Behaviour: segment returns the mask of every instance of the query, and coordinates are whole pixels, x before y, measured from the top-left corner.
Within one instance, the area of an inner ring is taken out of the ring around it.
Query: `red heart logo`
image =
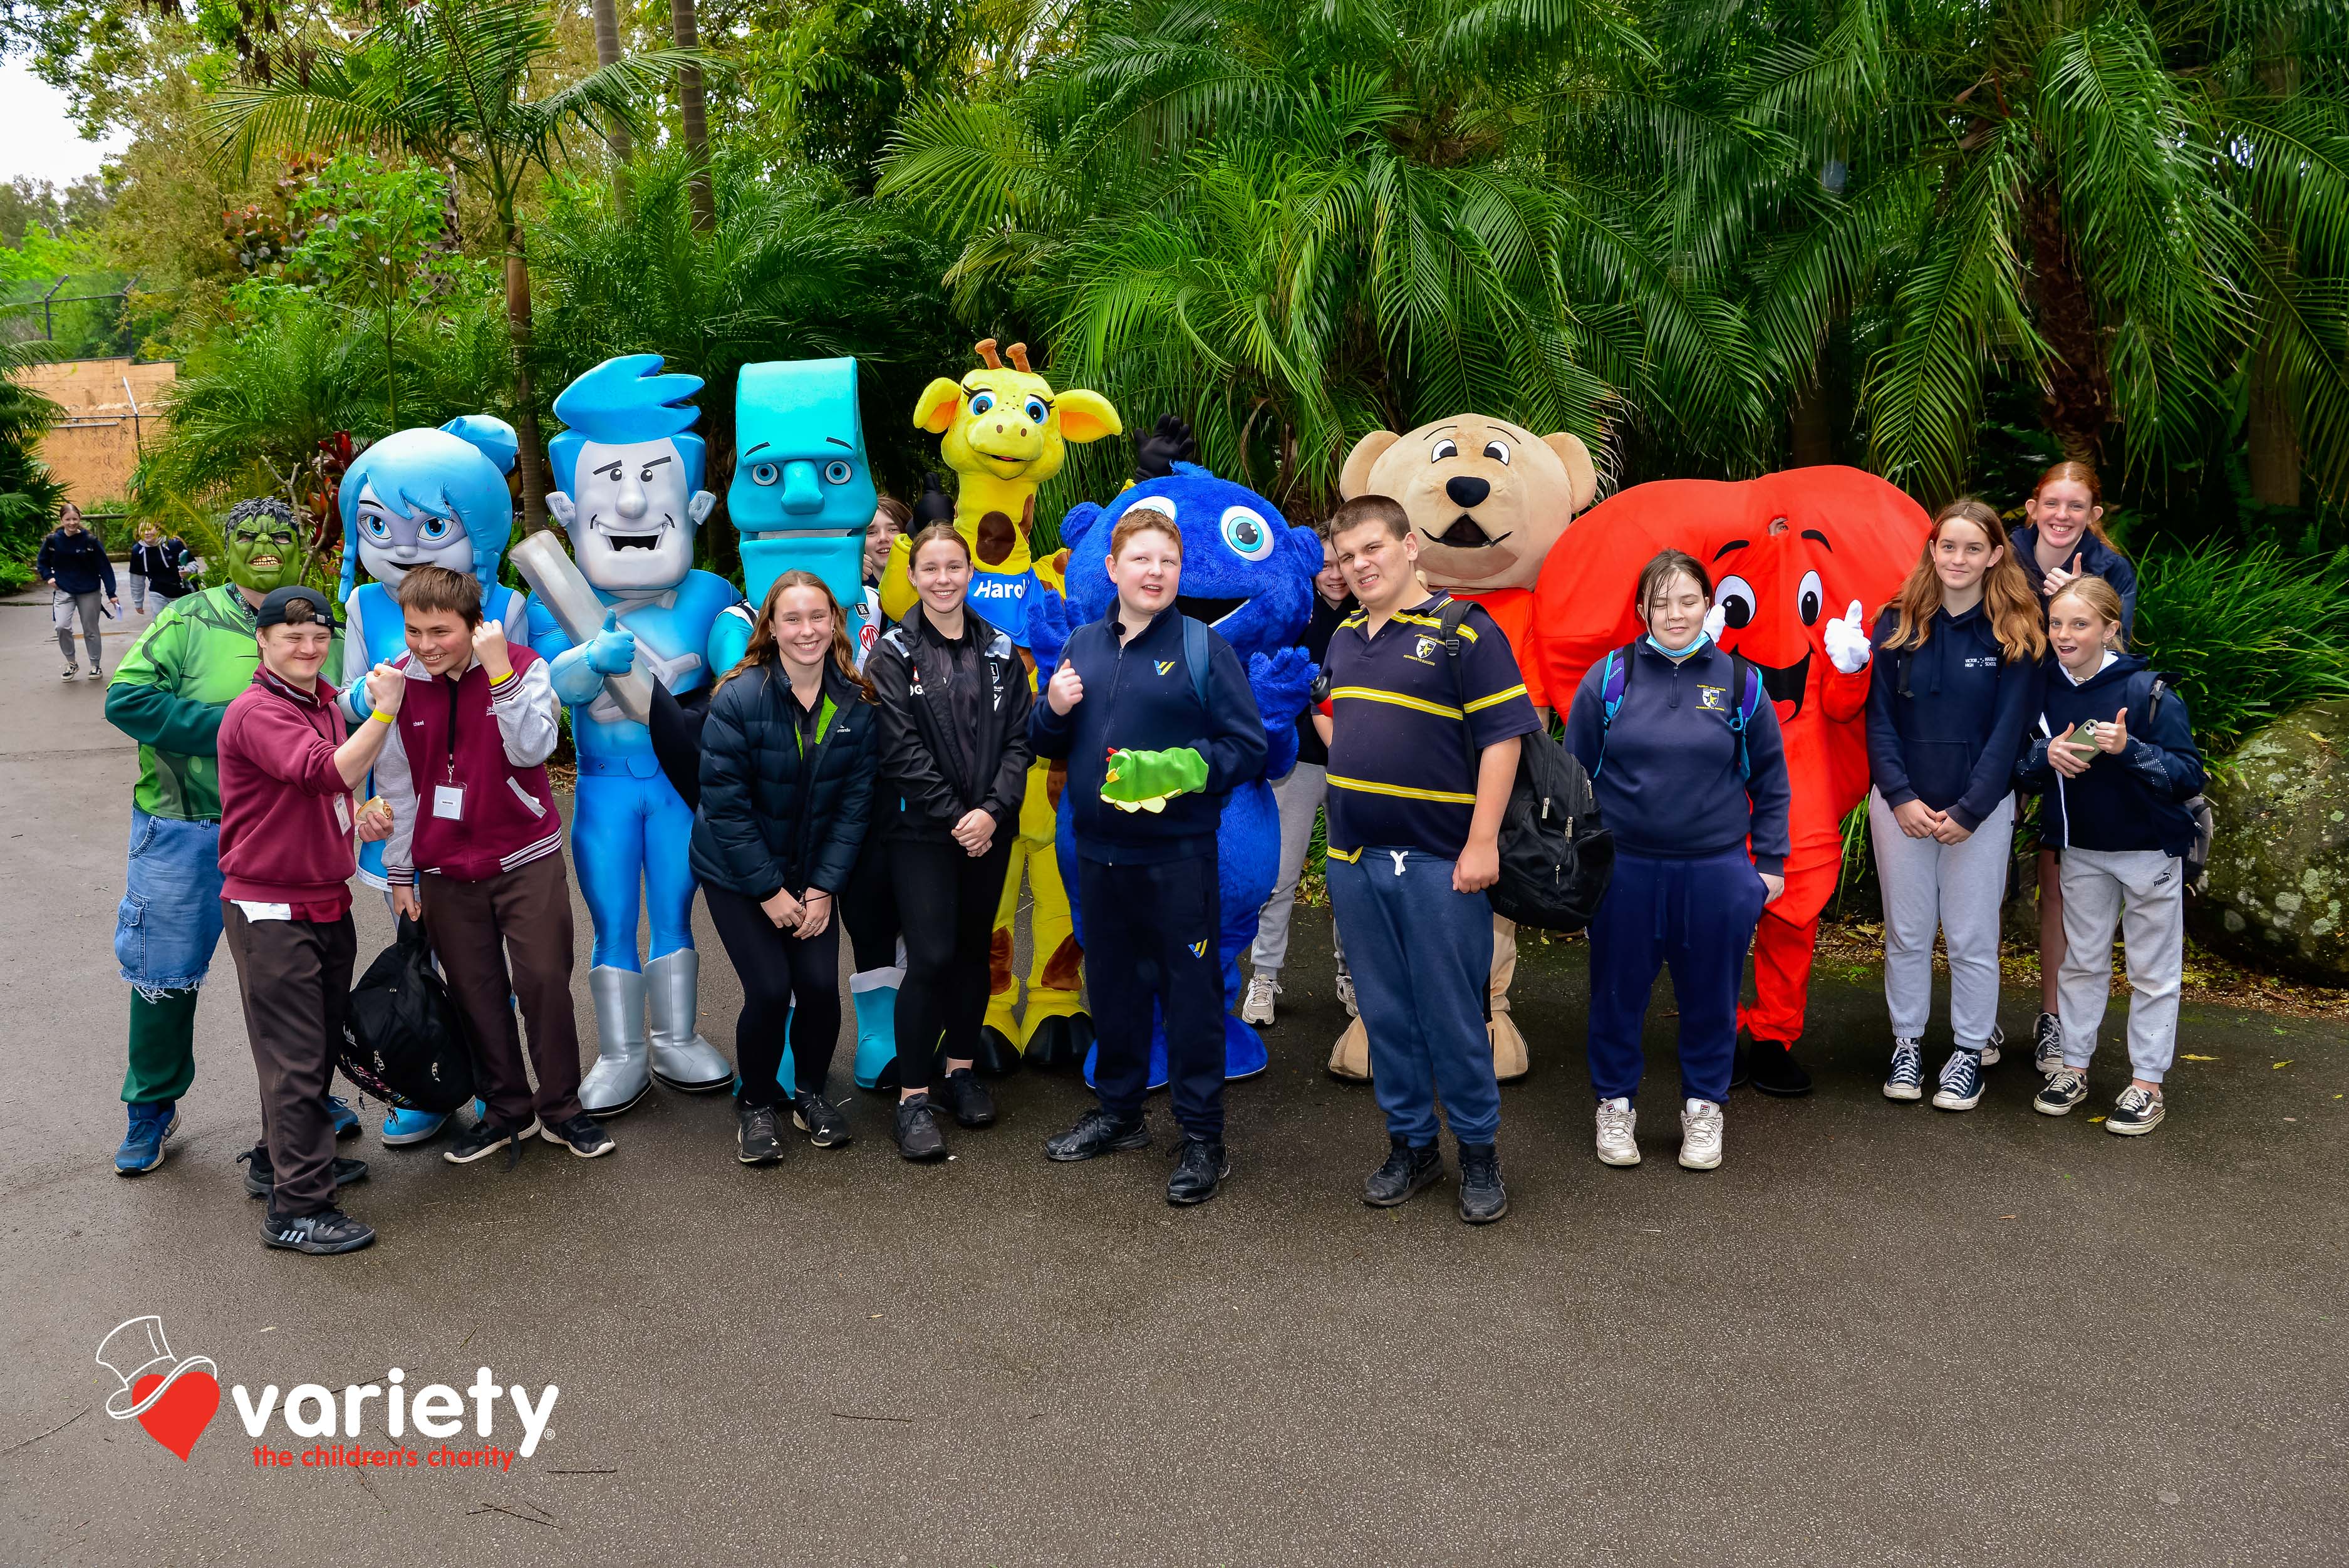
[[[222,1391],[215,1376],[202,1371],[190,1371],[180,1377],[162,1397],[137,1417],[140,1424],[156,1440],[184,1461],[219,1407]],[[163,1380],[161,1376],[151,1374],[139,1379],[133,1386],[133,1401],[141,1401]]]

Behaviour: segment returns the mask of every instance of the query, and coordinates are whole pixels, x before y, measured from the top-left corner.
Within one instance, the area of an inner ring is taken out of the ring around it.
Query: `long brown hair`
[[[1895,650],[1921,648],[1930,638],[1933,616],[1942,606],[1942,587],[1934,566],[1934,548],[1948,524],[1963,522],[1981,529],[1999,556],[1985,574],[1983,604],[2006,660],[2037,659],[2047,647],[2041,611],[2028,581],[2013,556],[2002,521],[1994,508],[1976,498],[1965,497],[1948,503],[1938,513],[1919,559],[1892,603],[1899,618],[1886,649]]]
[[[2092,510],[2087,525],[2088,533],[2109,548],[2116,548],[2101,520],[2103,503],[2100,480],[2094,467],[2086,462],[2068,460],[2056,462],[2044,470],[2033,483],[2031,494],[2033,501],[2052,483],[2068,481],[2081,483],[2090,493]]]
[[[806,570],[790,570],[776,577],[761,605],[753,634],[740,661],[717,682],[719,687],[754,668],[780,666],[780,648],[772,627],[781,594],[792,587],[812,588],[822,594],[833,622],[832,661],[842,676],[856,688],[863,701],[871,703],[876,701],[873,688],[856,668],[842,607],[827,583],[818,576]]]

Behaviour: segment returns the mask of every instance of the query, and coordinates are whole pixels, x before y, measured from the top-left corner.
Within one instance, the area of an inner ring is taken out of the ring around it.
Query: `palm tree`
[[[0,579],[17,588],[31,579],[29,564],[66,493],[35,452],[39,439],[65,415],[60,404],[16,379],[16,372],[39,358],[35,345],[0,337]]]
[[[418,153],[454,169],[492,208],[504,241],[507,306],[525,532],[545,526],[542,448],[529,369],[532,327],[531,282],[520,202],[532,178],[552,174],[575,135],[599,136],[599,121],[636,129],[637,102],[660,89],[674,70],[696,58],[674,50],[651,51],[614,62],[567,86],[556,86],[554,15],[533,0],[420,0],[412,6],[388,8],[384,21],[347,43],[322,42],[265,82],[224,88],[212,115],[225,151],[247,166],[259,148],[354,144]]]

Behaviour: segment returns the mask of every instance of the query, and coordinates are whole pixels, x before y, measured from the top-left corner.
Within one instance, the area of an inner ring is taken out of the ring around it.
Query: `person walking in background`
[[[2127,1034],[2132,1077],[2103,1125],[2124,1137],[2147,1133],[2165,1117],[2163,1082],[2175,1050],[2184,954],[2185,857],[2199,830],[2185,805],[2207,782],[2186,703],[2143,659],[2122,652],[2124,607],[2119,594],[2106,580],[2084,575],[2064,585],[2049,602],[2053,667],[2044,680],[2041,732],[2023,755],[2014,776],[2024,788],[2044,792],[2045,831],[2059,849],[2066,948],[2058,992],[2063,1058],[2033,1103],[2044,1115],[2063,1116],[2086,1096],[2086,1076],[2110,993],[2111,947],[2116,929],[2122,937],[2130,992]]]
[[[1493,912],[1485,892],[1498,877],[1497,834],[1516,774],[1522,739],[1539,726],[1506,638],[1484,608],[1471,606],[1458,626],[1460,670],[1441,639],[1443,598],[1424,589],[1416,576],[1417,541],[1405,510],[1392,499],[1370,494],[1344,502],[1331,517],[1328,536],[1360,611],[1341,620],[1328,642],[1321,720],[1328,727],[1328,879],[1337,925],[1350,960],[1391,1149],[1362,1191],[1371,1207],[1395,1207],[1443,1178],[1435,1105],[1439,1098],[1459,1150],[1459,1214],[1467,1223],[1491,1223],[1508,1212],[1496,1147],[1500,1105],[1485,1009],[1493,955]]]
[[[1285,962],[1296,892],[1309,847],[1314,825],[1326,799],[1328,749],[1310,710],[1298,719],[1299,754],[1296,767],[1271,785],[1278,814],[1280,861],[1273,891],[1262,909],[1250,957],[1251,976],[1239,1013],[1244,1022],[1260,1026],[1273,1023],[1280,973]],[[1317,667],[1324,664],[1332,633],[1358,607],[1348,590],[1325,528],[1322,541],[1323,566],[1315,579],[1316,593],[1309,619],[1299,644]],[[1333,957],[1338,997],[1350,1016],[1357,1011],[1351,978],[1333,927]]]
[[[218,730],[222,817],[220,849],[225,935],[237,969],[248,1034],[259,1079],[269,1179],[265,1244],[313,1254],[342,1253],[370,1245],[376,1233],[336,1207],[335,1125],[325,1096],[342,1043],[356,946],[348,883],[357,868],[353,829],[372,839],[391,832],[390,815],[378,803],[356,809],[353,794],[390,737],[409,680],[389,664],[378,664],[366,680],[372,716],[349,734],[334,688],[318,674],[332,649],[335,621],[326,594],[296,585],[269,592],[255,613],[260,664],[248,689],[231,702]]]
[[[1982,1067],[1996,1061],[1999,924],[2013,834],[2013,763],[2037,706],[2044,641],[2042,605],[2008,550],[2003,525],[1993,507],[1967,497],[1941,508],[1918,564],[1876,625],[1868,732],[1871,781],[1868,818],[1885,916],[1887,1002],[1894,1041],[1883,1094],[1895,1101],[1923,1097],[1921,1039],[1931,1008],[1936,930],[1946,939],[1954,1050],[1940,1070],[1931,1103],[1951,1112],[1973,1109],[1982,1093]]]
[[[142,524],[129,554],[128,575],[132,612],[144,615],[150,592],[156,599],[159,612],[162,605],[185,592],[176,555],[154,524]]]
[[[857,673],[843,611],[821,576],[788,570],[771,586],[744,659],[718,682],[702,732],[701,780],[689,853],[711,917],[745,991],[736,1032],[738,1160],[750,1166],[779,1161],[778,1106],[789,1101],[794,1124],[818,1147],[840,1147],[853,1137],[844,1115],[824,1096],[826,1080],[840,1027],[838,894],[846,887],[869,829],[880,729],[870,689]],[[795,1082],[780,1083],[787,1026]]]
[[[43,539],[34,566],[38,578],[53,587],[53,625],[65,663],[60,678],[71,681],[78,673],[73,640],[73,622],[78,617],[88,659],[88,680],[103,680],[100,621],[102,612],[120,613],[113,568],[100,539],[86,526],[79,508],[68,501],[61,509],[57,527]]]
[[[1225,1008],[1220,958],[1218,831],[1226,795],[1263,773],[1268,750],[1263,721],[1237,654],[1204,624],[1196,633],[1177,606],[1184,544],[1171,514],[1144,501],[1126,510],[1111,533],[1108,572],[1118,596],[1109,615],[1073,630],[1030,722],[1036,754],[1064,763],[1097,1047],[1093,1074],[1097,1105],[1045,1146],[1048,1158],[1069,1163],[1147,1144],[1146,1102],[1155,1028],[1163,1023],[1171,1093],[1183,1139],[1166,1200],[1185,1207],[1211,1199],[1231,1169],[1224,1141]]]
[[[2121,638],[2133,636],[2137,584],[2134,567],[2104,531],[2101,485],[2093,466],[2068,460],[2044,469],[2023,507],[2030,522],[2013,535],[2012,556],[2040,599],[2043,616],[2052,615],[2053,597],[2070,583],[2085,576],[2110,583],[2120,605]],[[2057,850],[2052,847],[2043,823],[2042,844],[2036,859],[2040,923],[2041,1008],[2034,1025],[2034,1065],[2044,1075],[2061,1065],[2061,1032],[2058,1021],[2059,977],[2066,950]]]
[[[502,621],[483,618],[481,583],[471,574],[424,565],[409,569],[397,590],[409,652],[397,662],[409,691],[396,732],[375,765],[374,785],[394,817],[383,863],[396,914],[420,921],[467,1024],[481,1085],[482,1115],[442,1153],[449,1163],[469,1163],[538,1135],[587,1158],[612,1152],[613,1139],[579,1105],[580,1059],[572,991],[574,959],[571,887],[563,855],[564,828],[543,763],[560,741],[559,713],[545,662],[526,647],[508,642]],[[528,1034],[529,1069],[514,1013],[517,1001]]]
[[[1618,848],[1612,878],[1590,927],[1589,1065],[1597,1102],[1596,1153],[1604,1164],[1624,1168],[1640,1163],[1633,1103],[1644,1068],[1641,1033],[1659,968],[1670,967],[1678,1010],[1683,1168],[1709,1171],[1722,1163],[1740,986],[1761,910],[1784,892],[1791,791],[1779,724],[1758,670],[1720,648],[1704,631],[1713,587],[1703,566],[1686,554],[1667,549],[1651,559],[1638,580],[1636,608],[1648,635],[1595,664],[1574,694],[1565,742],[1591,776],[1601,817]]]
[[[865,667],[881,711],[877,822],[887,845],[891,879],[906,951],[906,973],[895,1012],[900,1100],[892,1131],[903,1158],[935,1162],[948,1152],[936,1118],[933,1086],[961,1127],[985,1127],[996,1118],[991,1096],[971,1069],[988,1001],[992,929],[1032,753],[1028,727],[1032,698],[1026,666],[1009,639],[966,608],[972,564],[968,545],[949,522],[917,532],[908,550],[916,608],[883,634]]]

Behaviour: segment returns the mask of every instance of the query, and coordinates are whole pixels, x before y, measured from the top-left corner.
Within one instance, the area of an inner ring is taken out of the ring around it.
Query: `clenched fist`
[[[475,658],[494,683],[503,680],[512,672],[507,641],[501,620],[485,618],[476,626],[471,634],[472,648]]]

